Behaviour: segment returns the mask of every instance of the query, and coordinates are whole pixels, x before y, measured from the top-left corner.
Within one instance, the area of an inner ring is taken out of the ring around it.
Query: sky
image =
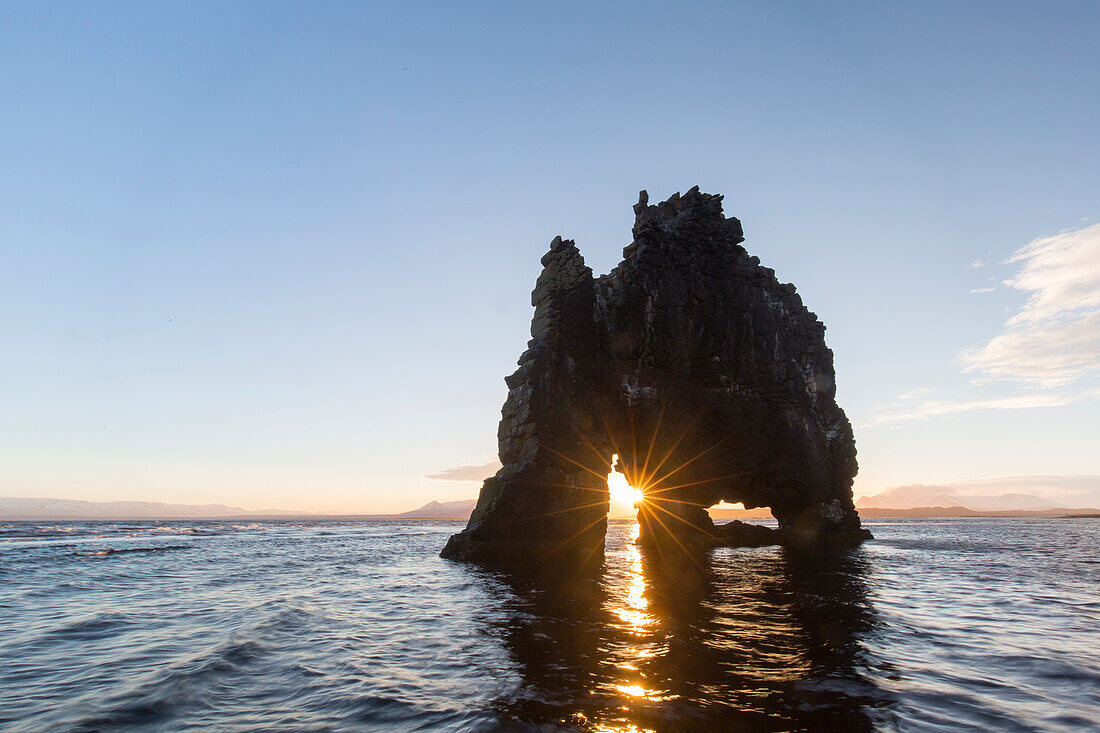
[[[492,474],[504,381],[529,338],[530,292],[553,236],[573,238],[597,274],[613,268],[628,241],[639,189],[658,201],[694,185],[725,196],[726,214],[742,219],[747,249],[791,283],[825,324],[837,371],[838,400],[854,424],[860,463],[856,494],[914,483],[1030,486],[1066,502],[1100,496],[1100,252],[1100,5],[1093,3],[202,3],[4,3],[0,9],[0,495],[200,503],[327,512],[385,512],[476,496],[479,476]]]

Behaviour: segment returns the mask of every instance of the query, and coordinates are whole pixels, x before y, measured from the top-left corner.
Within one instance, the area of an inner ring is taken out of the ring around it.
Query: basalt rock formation
[[[739,220],[723,216],[722,197],[693,190],[651,206],[644,190],[635,208],[634,241],[624,249],[624,260],[609,274],[596,278],[572,241],[554,238],[533,292],[532,337],[515,373],[506,379],[509,390],[498,431],[500,471],[485,481],[468,527],[445,545],[443,557],[478,560],[589,556],[602,550],[609,502],[606,479],[614,454],[631,484],[645,493],[639,505],[640,542],[688,549],[707,545],[784,543],[808,547],[856,543],[868,537],[853,506],[851,487],[857,468],[853,429],[836,401],[832,353],[824,343],[824,325],[804,306],[793,285],[781,283],[739,244],[744,240]],[[705,509],[722,501],[769,507],[778,521],[778,530],[713,524]]]

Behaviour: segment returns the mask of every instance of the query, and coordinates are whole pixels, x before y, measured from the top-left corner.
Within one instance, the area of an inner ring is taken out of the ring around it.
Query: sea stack
[[[591,557],[602,551],[609,501],[606,480],[614,454],[631,484],[645,493],[639,505],[640,542],[687,550],[715,545],[784,543],[807,550],[854,544],[869,537],[854,509],[851,486],[858,467],[852,427],[835,399],[834,357],[824,342],[825,327],[802,302],[793,285],[783,283],[744,248],[740,220],[723,215],[722,196],[702,193],[696,188],[652,206],[644,190],[634,208],[633,240],[623,251],[624,260],[607,275],[595,278],[573,241],[555,238],[541,261],[544,268],[532,294],[532,336],[515,372],[506,379],[509,391],[497,433],[501,470],[485,481],[468,527],[448,541],[442,557],[470,560],[529,560]],[[779,529],[760,531],[742,524],[714,525],[706,510],[721,501],[771,509]]]

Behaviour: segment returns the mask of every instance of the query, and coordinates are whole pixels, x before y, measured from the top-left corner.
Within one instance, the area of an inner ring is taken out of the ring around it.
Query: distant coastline
[[[903,509],[859,508],[859,515],[864,518],[984,518],[1011,517],[1026,518],[1077,518],[1100,517],[1100,510],[1089,508],[1061,508],[1042,510],[1019,510],[991,511],[973,510],[957,506],[951,507],[922,507]]]
[[[434,520],[467,521],[476,503],[476,499],[448,502],[431,502],[415,510],[392,514],[348,514],[271,510],[252,511],[224,505],[185,505],[154,502],[91,502],[72,500],[40,498],[0,497],[0,521],[189,521],[201,520],[224,521],[263,521],[282,520],[333,521]],[[859,515],[866,519],[891,518],[987,518],[1005,517],[1028,518],[1100,518],[1100,510],[1092,507],[1002,510],[977,510],[959,506],[934,506],[930,507],[896,508],[858,507]],[[765,508],[747,509],[719,506],[709,510],[714,521],[771,518],[770,511]],[[611,520],[629,517],[610,516]]]
[[[477,500],[439,503],[432,502],[416,510],[395,514],[358,514],[316,513],[287,510],[251,510],[219,504],[193,505],[135,501],[99,502],[33,497],[0,497],[0,521],[166,521],[199,520],[251,521],[264,520],[343,520],[347,521],[421,519],[468,519]]]

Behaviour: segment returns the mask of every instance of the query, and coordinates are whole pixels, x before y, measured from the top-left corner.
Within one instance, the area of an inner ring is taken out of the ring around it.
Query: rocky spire
[[[832,353],[824,343],[824,327],[803,304],[793,285],[782,283],[744,249],[741,222],[723,214],[722,196],[702,193],[697,187],[652,206],[645,190],[634,207],[633,241],[624,250],[624,261],[610,273],[595,280],[574,243],[557,236],[551,244],[532,295],[532,337],[515,373],[507,378],[509,392],[497,432],[502,470],[486,481],[467,530],[453,537],[442,554],[452,558],[497,559],[591,556],[601,549],[607,509],[606,476],[612,454],[618,454],[629,480],[648,495],[640,510],[644,542],[673,538],[677,547],[776,541],[811,546],[857,542],[866,537],[853,504],[851,486],[857,469],[852,428],[836,401]],[[779,521],[779,531],[756,531],[733,525],[714,527],[705,508],[722,501],[770,507]]]

